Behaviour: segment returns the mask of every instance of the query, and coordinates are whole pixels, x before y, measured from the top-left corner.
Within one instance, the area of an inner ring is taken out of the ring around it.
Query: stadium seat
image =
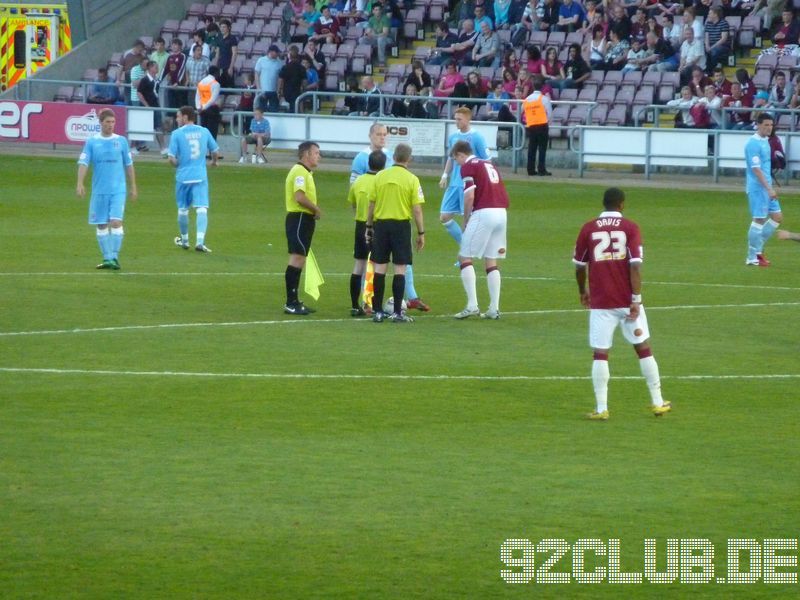
[[[76,86],[73,91],[73,93],[69,101],[72,102],[79,102],[81,103],[85,101],[84,92],[82,86]]]
[[[406,75],[406,64],[390,64],[386,73],[386,77],[388,78],[405,79]]]
[[[415,52],[412,60],[424,62],[427,62],[430,58],[431,53],[433,48],[430,46],[419,46],[415,48]]]
[[[530,34],[528,42],[529,44],[534,45],[542,49],[545,45],[547,41],[547,32],[538,30],[533,30]]]
[[[388,79],[383,82],[380,86],[381,92],[388,94],[399,94],[403,93],[403,89],[398,89],[401,85],[397,79]]]
[[[186,33],[191,34],[198,29],[198,23],[196,18],[192,17],[187,19],[180,21],[177,31],[179,33]]]
[[[252,55],[258,57],[264,56],[267,54],[269,46],[271,45],[271,41],[263,38],[263,35],[262,38],[254,43],[252,50]]]
[[[254,39],[250,37],[246,37],[239,40],[238,49],[239,54],[243,54],[247,57],[253,57]]]
[[[94,82],[98,77],[98,69],[93,68],[85,69],[82,78],[83,81],[87,81]]]
[[[660,85],[662,78],[662,73],[657,71],[649,71],[645,72],[640,85],[642,86],[656,88]]]
[[[576,101],[578,96],[578,90],[575,88],[567,88],[562,90],[559,96],[559,100],[564,101]]]
[[[780,56],[777,63],[776,69],[786,72],[787,78],[791,78],[790,74],[796,69],[797,65],[797,57],[789,53],[787,53]]]
[[[351,69],[352,73],[357,74],[362,74],[366,73],[366,65],[371,64],[371,60],[366,59],[362,56],[354,56],[351,61]]]
[[[609,109],[607,105],[603,104],[599,104],[594,106],[591,112],[591,125],[597,125],[605,123],[608,113]]]
[[[266,23],[262,28],[262,37],[277,38],[280,36],[280,24],[272,21]]]
[[[741,29],[740,27],[737,41],[740,48],[753,48],[756,44],[756,38],[760,37],[761,27],[761,16],[746,16],[743,20]]]
[[[152,50],[153,46],[153,37],[151,36],[140,36],[140,40],[144,43],[145,47],[148,51]]]
[[[618,90],[617,95],[615,99],[615,104],[620,104],[624,103],[629,109],[633,103],[635,95],[635,88],[624,86]]]
[[[204,15],[214,17],[215,19],[219,19],[222,9],[222,5],[211,3],[213,4],[208,4],[205,8]]]
[[[238,38],[244,35],[247,24],[245,21],[238,20],[233,22],[231,26],[231,34]]]
[[[795,129],[797,124],[796,117],[792,114],[779,114],[777,122],[775,128],[779,130],[787,131]]]
[[[611,104],[614,102],[616,95],[616,86],[607,84],[604,84],[598,93],[596,100],[599,103]]]
[[[327,69],[327,73],[331,73],[336,74],[338,78],[343,79],[344,80],[348,65],[348,59],[338,57],[331,61],[328,65]]]
[[[605,121],[605,125],[612,126],[624,126],[627,121],[627,104],[615,104],[609,111]]]
[[[57,90],[53,100],[57,102],[70,102],[75,92],[74,86],[60,86]]]
[[[662,83],[658,88],[658,92],[656,98],[657,104],[665,104],[670,100],[674,99],[676,93],[674,85],[666,84]]]
[[[255,21],[257,22],[250,23],[246,25],[244,33],[245,36],[250,36],[257,39],[261,36],[263,27],[263,23],[260,21]]]
[[[438,5],[431,5],[428,12],[429,20],[435,23],[442,22],[443,18],[445,7]]]
[[[324,43],[321,47],[321,51],[325,57],[327,61],[331,60],[336,56],[337,48],[337,44],[328,43]]]
[[[437,81],[441,77],[442,65],[426,65],[425,69],[431,77],[432,81]]]
[[[607,71],[603,80],[604,84],[614,84],[617,88],[622,83],[623,77],[623,73],[620,71]]]
[[[634,111],[638,109],[638,107],[647,106],[654,104],[654,88],[648,87],[643,87],[636,92],[633,101],[633,107]]]
[[[187,11],[187,15],[198,18],[205,14],[205,9],[206,5],[204,3],[194,2]]]
[[[274,7],[272,4],[262,4],[255,7],[253,18],[260,18],[265,20],[265,21],[270,19],[270,16]]]
[[[584,41],[584,37],[583,33],[579,32],[571,32],[566,35],[564,44],[569,45],[575,43],[577,43],[582,46]]]
[[[587,102],[595,102],[597,95],[597,87],[593,86],[585,86],[579,93],[577,99],[578,101]]]
[[[339,84],[339,77],[336,73],[326,72],[325,79],[325,89],[334,91],[338,90]]]
[[[603,83],[605,76],[605,71],[601,70],[592,70],[590,77],[586,82],[594,82],[598,84],[598,85]]]
[[[162,26],[160,32],[161,36],[167,40],[177,34],[180,25],[180,21],[173,19],[167,19]]]
[[[225,4],[222,8],[220,18],[226,18],[232,20],[236,18],[239,8],[238,2],[232,2]]]
[[[255,6],[250,4],[246,4],[241,6],[240,6],[237,14],[237,18],[242,19],[246,19],[251,20],[254,16],[255,10]]]
[[[623,84],[631,83],[637,88],[639,87],[643,79],[643,71],[628,71],[623,74]]]
[[[562,32],[551,32],[548,36],[546,44],[547,47],[555,47],[559,49],[564,45],[566,38],[566,33]]]
[[[774,54],[761,54],[756,63],[756,69],[766,69],[773,70],[777,67],[778,59],[778,55],[773,53]]]
[[[356,44],[352,42],[344,42],[339,45],[336,51],[335,58],[343,58],[347,60],[347,61],[352,60],[356,48]]]

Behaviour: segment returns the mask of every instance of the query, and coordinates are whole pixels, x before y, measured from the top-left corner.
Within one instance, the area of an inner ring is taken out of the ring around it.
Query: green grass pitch
[[[599,213],[603,187],[535,181],[510,181],[509,257],[503,264],[502,320],[454,322],[465,300],[454,261],[457,247],[437,223],[440,189],[425,177],[427,248],[415,259],[416,287],[434,310],[407,326],[350,319],[347,281],[352,264],[352,220],[345,202],[348,174],[321,171],[316,177],[324,215],[313,244],[326,280],[316,314],[304,320],[282,315],[285,255],[283,170],[224,167],[211,172],[210,255],[182,251],[171,243],[176,231],[172,169],[152,162],[136,165],[141,198],[127,207],[121,273],[94,271],[99,256],[92,228],[86,224],[87,201],[74,197],[75,160],[4,156],[0,187],[0,596],[11,598],[454,598],[785,597],[797,585],[581,585],[505,584],[499,550],[505,539],[620,539],[623,571],[642,571],[644,538],[658,539],[661,565],[667,538],[707,538],[715,544],[715,575],[725,575],[727,538],[798,538],[800,455],[798,417],[799,244],[771,241],[769,270],[744,267],[748,214],[743,192],[628,188],[626,215],[639,223],[645,240],[644,297],[666,398],[674,401],[674,413],[653,419],[635,355],[618,334],[611,356],[610,422],[596,423],[581,419],[593,406],[586,314],[579,305],[570,257],[579,226]],[[783,198],[788,223],[797,222],[798,210],[789,196]],[[485,277],[479,269],[479,298],[486,307]],[[552,571],[570,572],[571,552]],[[605,566],[606,556],[586,562]]]

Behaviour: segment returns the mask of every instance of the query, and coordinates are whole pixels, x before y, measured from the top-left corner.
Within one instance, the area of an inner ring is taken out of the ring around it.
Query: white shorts
[[[459,255],[464,257],[497,259],[506,257],[506,244],[507,212],[505,208],[485,208],[472,213],[462,237]]]
[[[613,344],[613,337],[615,329],[620,326],[624,337],[630,344],[639,344],[649,339],[649,330],[644,306],[640,306],[639,317],[634,321],[628,320],[629,308],[607,309],[590,309],[589,346],[596,349],[610,349]]]

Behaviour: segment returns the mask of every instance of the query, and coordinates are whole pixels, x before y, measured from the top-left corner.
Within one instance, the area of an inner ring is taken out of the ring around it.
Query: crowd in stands
[[[216,2],[193,5],[184,21],[167,23],[154,41],[143,38],[99,70],[86,98],[88,102],[147,104],[138,87],[154,64],[160,106],[173,109],[193,100],[200,106],[199,93],[185,91],[213,78],[212,105],[229,110],[295,111],[295,101],[305,91],[339,91],[341,82],[350,95],[340,99],[335,110],[340,114],[424,118],[449,116],[444,98],[470,99],[478,119],[520,121],[519,103],[532,93],[534,79],[543,79],[542,91],[554,100],[597,102],[594,112],[556,106],[554,125],[581,122],[625,124],[631,122],[634,108],[658,103],[677,110],[676,126],[748,128],[753,114],[746,111],[722,115],[721,108],[798,108],[798,83],[794,81],[795,56],[790,50],[799,42],[800,24],[791,4],[772,0],[479,0],[340,0],[327,2],[311,0]],[[763,58],[752,75],[740,67],[729,82],[724,69],[738,48],[755,47],[757,38],[770,39],[779,52]],[[418,44],[412,63],[388,65],[383,82],[376,82],[372,68],[385,66],[391,47],[422,38],[417,33],[435,19],[435,45]],[[384,94],[404,94],[404,99],[382,99]],[[308,101],[300,110],[316,108]]]

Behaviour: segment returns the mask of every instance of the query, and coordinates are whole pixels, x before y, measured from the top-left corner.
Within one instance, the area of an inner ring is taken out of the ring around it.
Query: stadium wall
[[[61,80],[80,81],[86,68],[97,68],[105,65],[112,53],[129,49],[138,36],[156,34],[166,19],[182,19],[194,0],[128,0],[124,3],[117,0],[83,0],[79,2],[69,2],[70,16],[79,15],[80,24],[87,39],[78,45],[68,54],[35,74],[31,79],[44,80]],[[52,100],[56,87],[45,86],[31,86],[30,100],[43,101]],[[11,89],[0,96],[0,98],[12,99],[15,92]]]

